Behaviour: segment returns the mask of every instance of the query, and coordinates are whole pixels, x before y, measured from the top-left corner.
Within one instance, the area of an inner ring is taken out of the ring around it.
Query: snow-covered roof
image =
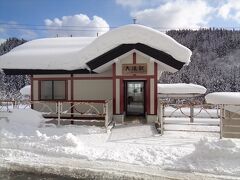
[[[38,39],[27,42],[11,50],[10,52],[0,56],[0,67],[3,69],[72,69],[75,64],[79,69],[85,68],[85,62],[80,61],[76,64],[72,63],[71,61],[78,58],[80,51],[89,44],[97,38],[95,37],[63,37],[59,38],[50,38]]]
[[[167,95],[177,95],[182,96],[186,95],[195,94],[201,95],[206,93],[207,89],[204,87],[200,85],[195,84],[177,83],[175,84],[158,84],[158,94]]]
[[[81,69],[89,69],[93,70],[97,67],[91,64],[96,64],[95,60],[112,50],[125,45],[130,45],[132,46],[127,48],[137,48],[145,52],[147,48],[151,48],[157,52],[155,53],[162,52],[166,54],[164,58],[170,56],[170,60],[166,60],[161,62],[155,61],[159,63],[164,63],[170,66],[177,64],[174,68],[177,70],[181,68],[184,64],[188,64],[190,61],[191,51],[187,48],[177,42],[172,38],[165,34],[151,28],[135,24],[133,25],[127,25],[110,31],[97,38],[95,37],[72,37],[50,38],[33,40],[17,47],[8,53],[0,57],[0,67],[3,69],[29,69],[52,70],[67,70],[69,71]],[[98,66],[111,65],[111,62],[103,64],[98,64]],[[108,61],[114,62],[114,58]]]
[[[240,105],[240,92],[215,92],[213,93],[207,94],[205,97],[207,103],[214,104],[219,104],[236,105]]]

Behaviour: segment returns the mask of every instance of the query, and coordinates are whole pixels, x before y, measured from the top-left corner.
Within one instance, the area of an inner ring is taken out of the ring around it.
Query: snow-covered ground
[[[4,119],[0,119],[0,168],[7,168],[13,170],[47,173],[51,173],[76,177],[86,177],[91,178],[102,177],[115,178],[119,176],[127,178],[133,177],[149,179],[162,177],[167,179],[171,177],[175,179],[201,179],[204,177],[210,179],[215,179],[217,175],[221,175],[223,179],[237,179],[240,175],[240,140],[232,139],[219,139],[219,134],[215,133],[179,132],[165,132],[162,137],[157,133],[153,125],[149,124],[137,124],[119,125],[107,132],[105,128],[90,126],[44,126],[42,118],[40,114],[30,109],[24,110],[15,110],[9,115],[8,120]]]

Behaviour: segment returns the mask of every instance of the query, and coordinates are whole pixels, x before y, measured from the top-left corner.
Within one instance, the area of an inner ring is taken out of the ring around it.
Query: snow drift
[[[42,116],[42,114],[34,110],[30,109],[14,109],[9,115],[7,119],[0,119],[0,130],[5,130],[9,132],[14,133],[18,135],[23,134],[21,135],[27,134],[25,135],[30,135],[36,131],[39,127],[43,126],[45,120]]]

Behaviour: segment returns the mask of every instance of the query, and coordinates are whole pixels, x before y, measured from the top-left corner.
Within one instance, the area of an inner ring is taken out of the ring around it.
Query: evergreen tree
[[[19,90],[26,85],[30,84],[30,81],[28,76],[24,75],[6,75],[2,72],[0,72],[0,99],[7,99],[17,97],[19,96]],[[26,42],[25,40],[21,39],[14,38],[10,38],[0,45],[0,55],[2,55],[8,52],[14,48]]]

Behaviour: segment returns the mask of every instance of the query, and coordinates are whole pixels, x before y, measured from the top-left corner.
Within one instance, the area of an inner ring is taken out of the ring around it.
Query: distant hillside
[[[182,82],[199,84],[205,86],[208,90],[208,92],[221,91],[240,91],[240,31],[217,29],[202,29],[197,31],[189,30],[175,30],[169,31],[166,33],[185,46],[191,49],[193,53],[190,64],[178,72],[173,74],[164,72],[160,80],[161,83],[177,83]],[[10,98],[22,87],[29,83],[29,79],[28,76],[5,76],[4,74],[0,74],[0,97],[7,93]],[[0,55],[8,52],[15,47],[26,42],[27,41],[14,38],[10,38],[4,43],[0,45]]]
[[[0,44],[0,55],[2,55],[8,52],[15,47],[16,47],[26,42],[26,40],[22,39],[12,38],[8,38],[10,39],[7,39],[4,43]]]
[[[219,29],[203,29],[196,31],[190,30],[170,31],[166,33],[185,46],[191,49],[193,53],[190,64],[182,69],[178,72],[173,74],[168,73],[164,73],[160,80],[161,83],[177,83],[181,82],[190,83],[194,83],[199,84],[205,86],[208,90],[208,92],[221,91],[240,91],[240,31],[229,30]]]

